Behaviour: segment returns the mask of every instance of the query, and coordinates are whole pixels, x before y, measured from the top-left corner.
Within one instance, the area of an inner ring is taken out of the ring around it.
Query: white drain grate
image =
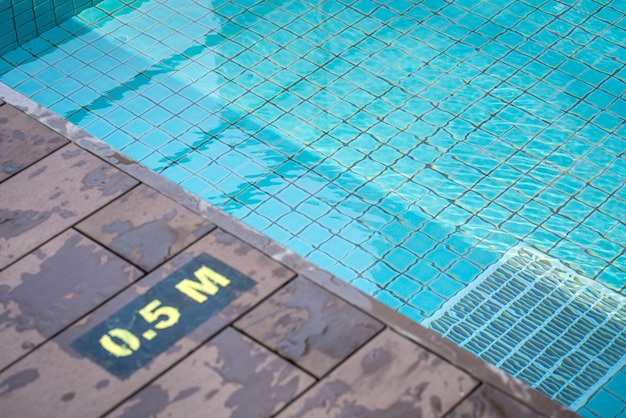
[[[574,410],[582,407],[591,395],[626,364],[626,298],[591,280],[582,277],[558,261],[530,248],[517,246],[506,253],[504,257],[488,269],[465,289],[444,304],[440,310],[422,323],[491,363],[526,382]]]

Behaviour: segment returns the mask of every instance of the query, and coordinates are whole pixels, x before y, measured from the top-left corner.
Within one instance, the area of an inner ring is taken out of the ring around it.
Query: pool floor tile
[[[33,165],[0,184],[0,196],[4,196],[0,205],[0,269],[6,266],[72,225],[77,221],[115,198],[136,184],[136,180],[114,167],[72,144],[53,152],[48,158]]]
[[[295,367],[288,362],[232,328],[227,328],[196,351],[173,369],[139,392],[106,417],[170,416],[205,417],[208,410],[212,416],[261,418],[270,416],[275,413],[315,382],[313,378]]]
[[[77,225],[76,228],[147,271],[151,270],[210,231],[214,226],[188,209],[144,185],[140,185]]]
[[[0,102],[0,182],[1,182],[69,142],[67,140],[49,128],[37,122],[28,123],[30,118],[14,107],[8,105],[4,106]]]
[[[29,353],[37,346],[89,312],[110,297],[135,281],[142,275],[141,271],[86,237],[70,229],[55,238],[6,269],[0,272],[0,293],[3,303],[0,307],[0,315],[3,319],[3,326],[0,335],[0,343],[3,347],[0,353],[0,369],[4,368],[20,357]]]
[[[281,418],[302,416],[313,417],[335,417],[352,416],[385,417],[420,416],[427,417],[443,416],[459,401],[477,386],[478,382],[468,375],[458,370],[453,370],[449,364],[406,339],[390,331],[386,330],[373,339],[348,360],[332,372],[317,385],[285,410],[277,416]]]
[[[383,328],[382,324],[348,304],[334,295],[302,278],[298,278],[284,287],[280,291],[237,322],[235,326],[275,351],[294,362],[317,377],[321,377],[350,355]]]

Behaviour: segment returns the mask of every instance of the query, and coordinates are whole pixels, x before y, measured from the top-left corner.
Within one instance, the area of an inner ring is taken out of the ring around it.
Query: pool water
[[[612,292],[626,295],[626,155],[626,46],[626,4],[622,1],[420,1],[279,1],[105,0],[1,57],[0,80],[170,179],[416,321],[426,321],[514,247],[523,243]],[[578,412],[593,417],[626,409],[626,370],[617,370]]]

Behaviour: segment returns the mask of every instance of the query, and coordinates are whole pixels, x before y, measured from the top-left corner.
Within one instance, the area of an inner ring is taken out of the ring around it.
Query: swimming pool
[[[622,2],[455,2],[431,1],[415,2],[177,1],[135,1],[130,3],[106,0],[2,56],[0,80],[93,134],[418,322],[427,321],[520,243],[564,264],[571,270],[624,296],[626,283],[625,138],[625,11]],[[579,413],[602,415],[608,400],[624,409],[626,394],[618,388],[626,373],[619,370]]]

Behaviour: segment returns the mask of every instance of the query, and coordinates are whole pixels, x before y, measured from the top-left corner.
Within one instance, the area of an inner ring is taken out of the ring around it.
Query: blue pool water
[[[174,181],[416,321],[427,320],[519,243],[561,262],[581,276],[626,295],[626,186],[626,123],[626,47],[626,3],[622,1],[394,1],[228,1],[106,0],[1,57],[0,80]],[[607,404],[626,411],[625,372],[620,370],[579,409],[580,414],[605,417]]]

